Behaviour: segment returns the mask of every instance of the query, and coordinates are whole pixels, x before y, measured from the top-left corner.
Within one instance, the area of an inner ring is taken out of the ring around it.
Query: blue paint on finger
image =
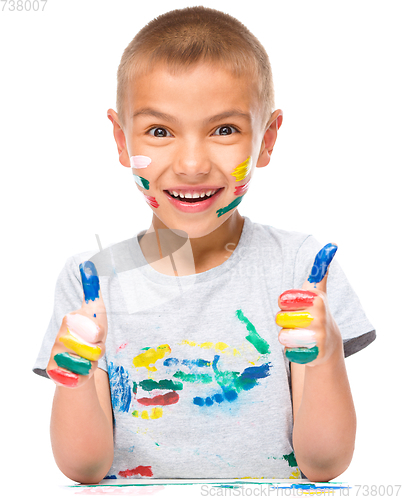
[[[308,280],[311,283],[318,283],[322,281],[326,274],[328,268],[338,248],[337,246],[331,243],[327,243],[317,254]]]
[[[84,294],[85,302],[88,303],[90,299],[93,301],[99,297],[99,289],[100,289],[98,273],[94,264],[90,261],[85,261],[79,265],[82,281],[82,285]]]

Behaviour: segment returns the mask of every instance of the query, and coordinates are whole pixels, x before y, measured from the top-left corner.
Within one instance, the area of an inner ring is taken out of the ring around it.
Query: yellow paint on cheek
[[[276,323],[283,328],[304,328],[309,326],[314,319],[312,315],[308,312],[302,312],[295,311],[291,312],[282,312],[278,313],[276,319]]]
[[[145,367],[151,371],[157,371],[157,369],[149,364],[155,364],[156,361],[163,358],[167,354],[171,352],[171,348],[167,345],[160,345],[157,349],[151,348],[144,352],[133,358],[133,365],[138,368],[139,367]]]
[[[69,349],[73,350],[75,353],[84,358],[93,361],[97,361],[101,357],[102,351],[99,346],[91,346],[83,344],[74,337],[69,334],[59,338],[60,341]]]
[[[243,180],[249,173],[251,169],[252,163],[251,161],[251,157],[248,157],[247,159],[235,168],[231,175],[235,177],[237,182]]]

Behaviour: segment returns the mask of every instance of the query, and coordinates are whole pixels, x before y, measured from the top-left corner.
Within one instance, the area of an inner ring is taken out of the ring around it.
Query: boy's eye
[[[213,135],[230,135],[237,132],[237,130],[235,127],[227,125],[226,125],[218,128]]]
[[[154,127],[147,132],[155,137],[167,137],[172,135],[164,128],[160,127],[159,127]]]

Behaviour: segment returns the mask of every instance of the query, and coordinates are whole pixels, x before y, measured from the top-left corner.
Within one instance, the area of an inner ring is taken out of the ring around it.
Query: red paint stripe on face
[[[177,403],[179,399],[179,396],[177,392],[173,391],[174,392],[170,392],[163,395],[159,395],[152,398],[143,398],[137,399],[138,403],[139,403],[145,406],[156,405],[163,405],[163,406]]]
[[[152,471],[151,466],[139,466],[133,469],[128,469],[124,471],[122,471],[118,472],[119,476],[127,478],[132,476],[139,475],[148,477],[152,477],[153,476],[153,472]]]
[[[236,196],[242,195],[248,190],[250,182],[250,179],[248,182],[243,185],[239,186],[236,186],[234,193],[234,195],[238,195]]]
[[[147,203],[148,203],[153,207],[157,208],[159,207],[159,203],[156,201],[155,197],[149,196],[144,193],[142,194],[145,196]]]
[[[313,292],[308,290],[304,290],[292,289],[293,290],[288,290],[281,294],[279,298],[280,307],[284,310],[288,310],[301,309],[308,307],[312,307],[317,294]]]
[[[77,386],[79,379],[78,375],[56,368],[58,369],[48,370],[48,374],[51,379],[58,383],[68,387],[73,387]]]

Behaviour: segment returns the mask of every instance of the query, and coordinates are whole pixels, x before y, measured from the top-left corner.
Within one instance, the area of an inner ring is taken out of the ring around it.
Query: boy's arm
[[[328,269],[337,249],[336,245],[330,243],[321,249],[316,256],[311,272],[301,289],[288,290],[280,295],[279,300],[280,311],[276,317],[277,324],[283,328],[279,334],[279,341],[286,347],[285,354],[291,362],[291,374],[294,418],[293,443],[297,463],[309,480],[321,482],[333,479],[346,470],[351,461],[355,445],[356,418],[354,406],[346,371],[342,335],[331,313],[327,299],[327,285]]]
[[[352,459],[354,449],[356,426],[356,418],[354,406],[346,371],[344,359],[343,347],[342,345],[326,363],[316,366],[309,366],[291,363],[291,375],[294,419],[293,442],[296,459],[300,468],[311,481],[323,482],[332,480],[346,470]]]
[[[53,453],[57,464],[61,471],[72,480],[82,483],[98,483],[106,474],[110,468],[113,461],[114,448],[113,437],[113,421],[108,374],[103,370],[98,368],[90,379],[83,385],[74,389],[60,386],[56,387],[53,404],[50,430]]]

